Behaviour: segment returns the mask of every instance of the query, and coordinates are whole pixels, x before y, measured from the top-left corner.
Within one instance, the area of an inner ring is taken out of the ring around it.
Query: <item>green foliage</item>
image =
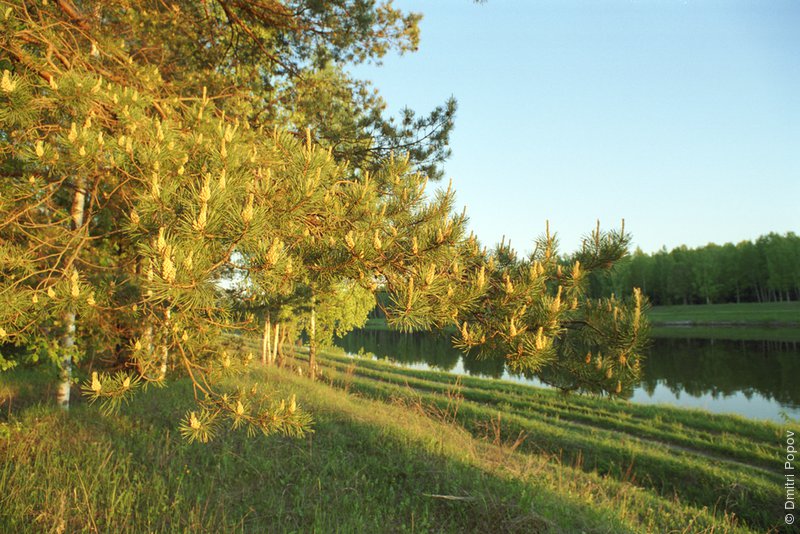
[[[286,88],[290,96],[283,100],[287,102],[286,121],[296,129],[302,131],[307,128],[314,132],[315,139],[332,150],[333,155],[339,160],[347,160],[357,167],[374,171],[394,153],[407,153],[417,169],[435,181],[443,176],[442,165],[451,154],[448,146],[457,106],[453,97],[426,116],[418,116],[412,109],[404,108],[397,119],[383,117],[386,104],[368,82],[353,79],[338,66],[328,63],[325,67],[307,72]]]
[[[342,337],[353,329],[363,327],[366,322],[369,313],[375,306],[375,297],[372,292],[350,281],[343,281],[329,293],[322,296],[317,300],[316,315],[317,324],[316,329],[317,342],[322,346],[331,346],[334,337]]]
[[[310,429],[313,420],[308,414],[299,410],[294,394],[287,404],[285,400],[267,405],[263,397],[256,396],[256,389],[252,387],[249,391],[239,390],[233,394],[224,394],[218,399],[199,412],[191,411],[180,424],[180,434],[190,442],[206,443],[216,435],[220,418],[228,418],[230,427],[234,430],[245,427],[249,436],[253,436],[258,430],[265,435],[278,433],[291,437],[303,437]]]
[[[740,303],[738,302],[774,302],[800,299],[800,238],[792,231],[783,235],[772,233],[758,238],[755,242],[745,241],[735,244],[716,245],[712,244],[693,249],[682,246],[669,251],[665,249],[650,255],[637,250],[630,258],[620,263],[610,276],[596,277],[592,280],[592,291],[595,296],[629,292],[632,287],[640,287],[655,305]]]
[[[132,392],[142,385],[142,381],[140,377],[118,372],[113,375],[105,374],[98,374],[98,372],[92,372],[91,381],[82,385],[82,389],[90,404],[102,399],[102,412],[107,415],[115,414],[119,409],[122,404],[130,400],[128,393]]]
[[[460,324],[456,344],[468,350],[475,348],[479,355],[504,354],[511,370],[528,373],[564,391],[589,391],[614,395],[628,395],[638,379],[642,349],[647,336],[648,325],[643,310],[645,303],[638,289],[634,289],[631,301],[587,298],[587,281],[592,272],[608,268],[626,254],[629,236],[623,231],[602,232],[599,227],[588,237],[570,265],[564,265],[558,260],[555,236],[548,232],[538,240],[536,248],[529,258],[520,260],[509,246],[502,244],[486,259],[476,257],[482,262],[474,283],[482,292],[459,316]]]
[[[117,352],[126,368],[125,374],[97,375],[84,388],[93,400],[103,399],[105,410],[114,410],[139,381],[162,381],[169,351],[178,353],[184,370],[193,380],[202,405],[213,404],[218,412],[227,406],[213,389],[214,377],[231,365],[229,356],[219,348],[219,333],[229,323],[232,303],[223,298],[216,283],[237,247],[245,251],[260,244],[272,228],[263,213],[271,208],[262,201],[270,185],[262,165],[286,159],[275,152],[278,135],[263,137],[213,109],[205,94],[195,105],[174,107],[156,94],[111,82],[79,67],[45,78],[22,62],[13,77],[6,70],[1,105],[4,116],[11,117],[0,146],[7,172],[2,183],[3,212],[9,214],[0,226],[4,253],[0,319],[3,338],[29,348],[60,335],[63,348],[55,352],[69,381],[69,367],[83,351]],[[286,421],[306,421],[300,411]],[[16,106],[26,104],[25,114],[15,113]],[[214,196],[209,182],[214,175]]]
[[[646,333],[638,292],[630,305],[616,300],[592,301],[586,297],[585,273],[607,268],[624,255],[629,241],[624,233],[595,231],[565,272],[556,259],[555,239],[547,234],[531,257],[521,261],[503,244],[490,254],[465,235],[466,214],[454,214],[455,192],[450,188],[427,192],[428,177],[436,179],[455,111],[453,101],[421,120],[408,111],[397,125],[382,119],[382,100],[342,72],[342,62],[376,60],[393,48],[402,52],[416,47],[418,17],[374,2],[172,2],[168,4],[117,0],[74,4],[68,1],[32,6],[20,1],[4,1],[0,45],[11,61],[0,81],[0,214],[0,341],[26,347],[58,361],[64,391],[68,392],[72,365],[88,358],[99,368],[82,390],[107,411],[115,411],[139,385],[162,384],[171,365],[190,379],[197,403],[180,426],[186,439],[205,442],[218,435],[221,423],[254,431],[302,436],[311,420],[294,402],[269,401],[264,395],[221,392],[221,380],[253,359],[223,345],[227,331],[257,329],[257,312],[282,323],[308,324],[313,355],[317,343],[362,323],[379,287],[388,295],[381,303],[389,324],[403,330],[460,327],[459,346],[506,354],[513,368],[537,373],[558,387],[620,394],[637,374],[638,350]]]
[[[122,110],[112,102],[113,88],[101,88],[101,80],[85,73],[72,72],[48,84],[16,74],[0,105],[5,115],[12,115],[19,102],[26,102],[24,121],[7,124],[0,148],[4,161],[5,176],[0,187],[2,198],[0,210],[9,215],[0,224],[0,259],[4,274],[0,287],[0,320],[12,341],[29,347],[36,356],[56,354],[50,333],[61,328],[66,313],[76,313],[97,325],[108,325],[107,303],[114,276],[101,266],[111,254],[120,255],[109,237],[116,229],[113,225],[91,236],[86,225],[75,226],[73,206],[76,198],[91,187],[94,199],[106,210],[117,210],[119,198],[109,198],[109,193],[119,187],[121,174],[128,171],[122,150],[114,143],[104,142],[112,132],[108,122],[110,109]],[[106,347],[115,340],[100,328],[93,331],[95,344]],[[120,174],[108,175],[108,165],[115,157],[119,162]],[[89,207],[89,215],[101,210],[95,205]],[[117,263],[124,273],[124,256]]]

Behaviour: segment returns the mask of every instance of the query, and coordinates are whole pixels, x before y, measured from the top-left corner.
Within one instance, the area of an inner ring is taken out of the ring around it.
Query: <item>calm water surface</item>
[[[660,403],[693,408],[700,408],[717,413],[733,413],[752,418],[782,422],[784,415],[800,420],[800,331],[757,331],[718,330],[714,332],[684,329],[655,331],[651,346],[643,363],[643,375],[630,400],[640,403]],[[385,330],[361,330],[350,333],[335,343],[349,353],[371,353],[376,357],[411,367],[510,380],[541,386],[538,380],[508,373],[501,359],[481,360],[461,354],[450,345],[449,336],[429,333],[404,334]]]

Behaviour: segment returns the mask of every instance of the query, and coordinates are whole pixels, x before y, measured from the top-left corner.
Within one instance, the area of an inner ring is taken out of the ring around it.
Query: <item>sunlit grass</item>
[[[557,393],[515,384],[461,377],[457,394],[463,399],[456,420],[474,434],[484,432],[491,418],[498,418],[510,435],[526,434],[532,437],[519,448],[534,453],[554,455],[564,462],[654,491],[661,495],[673,495],[695,506],[717,507],[744,518],[753,525],[768,526],[780,497],[779,477],[774,467],[781,429],[778,425],[751,421],[737,417],[712,415],[698,410],[665,409],[595,398],[575,397],[565,398]],[[326,355],[323,361],[329,366],[331,383],[371,398],[388,399],[406,398],[443,410],[452,402],[450,396],[455,376],[398,368],[382,362]]]
[[[480,383],[461,376],[459,394],[465,399],[494,407],[509,415],[530,416],[559,425],[566,424],[587,425],[621,432],[646,440],[654,440],[710,452],[715,451],[734,459],[739,459],[768,467],[774,465],[776,437],[780,430],[778,426],[722,417],[708,421],[706,412],[693,412],[689,410],[666,410],[607,399],[588,399],[575,396],[567,397],[551,391],[531,388],[524,388],[502,390],[492,388],[493,382]],[[398,368],[381,369],[382,363],[359,359],[357,369],[353,376],[405,386],[416,391],[445,394],[453,387],[454,375],[433,374]],[[325,364],[345,375],[351,361],[328,354]]]
[[[574,413],[561,397],[515,384],[464,378],[458,387],[443,381],[444,374],[392,376],[392,367],[378,362],[353,362],[326,355],[325,383],[313,383],[290,370],[256,369],[230,382],[231,387],[256,385],[281,397],[295,392],[302,406],[315,416],[315,433],[301,440],[230,433],[206,445],[185,443],[176,432],[179,418],[193,401],[189,383],[181,380],[138,396],[118,417],[108,417],[79,402],[68,416],[33,400],[44,382],[13,376],[15,384],[36,383],[36,387],[10,386],[9,374],[0,376],[0,390],[8,393],[7,400],[25,390],[30,397],[24,402],[16,396],[0,417],[0,525],[10,532],[471,532],[749,532],[736,517],[745,518],[757,532],[765,526],[767,512],[757,513],[771,494],[759,470],[712,460],[618,438],[633,430],[607,424],[615,418],[638,426],[641,414],[627,414],[623,403],[607,403],[600,399],[578,399]],[[698,447],[707,448],[691,418],[674,421],[680,410],[660,411],[649,406],[653,427],[667,431],[683,425]],[[735,432],[737,418],[713,417],[721,441],[739,439],[744,449],[749,439]],[[572,417],[578,413],[588,415],[595,409],[604,416],[595,424]],[[751,425],[769,435],[778,427]],[[670,479],[686,483],[686,488],[668,485]],[[725,450],[706,448],[717,456]]]

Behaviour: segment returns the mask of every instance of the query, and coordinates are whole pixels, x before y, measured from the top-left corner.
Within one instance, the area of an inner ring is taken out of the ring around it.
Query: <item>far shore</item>
[[[690,327],[719,327],[800,328],[800,302],[790,302],[705,304],[661,306],[654,306],[647,311],[648,319],[653,327],[675,328]],[[365,329],[388,329],[385,318],[370,318],[365,325]]]

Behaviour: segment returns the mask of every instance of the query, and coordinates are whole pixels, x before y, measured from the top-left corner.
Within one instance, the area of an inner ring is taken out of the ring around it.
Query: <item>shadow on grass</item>
[[[443,441],[446,437],[420,429],[406,431],[396,409],[372,406],[315,384],[305,384],[279,376],[268,384],[279,395],[302,387],[298,394],[316,419],[315,433],[299,441],[271,435],[249,438],[241,432],[223,433],[212,444],[186,444],[176,432],[178,419],[192,406],[191,387],[183,381],[139,395],[118,417],[105,417],[92,407],[78,406],[67,416],[48,406],[34,405],[15,412],[0,443],[0,522],[14,532],[119,532],[166,531],[217,532],[557,532],[561,531],[622,532],[622,525],[554,491],[545,495],[520,480],[495,474],[473,464]]]

